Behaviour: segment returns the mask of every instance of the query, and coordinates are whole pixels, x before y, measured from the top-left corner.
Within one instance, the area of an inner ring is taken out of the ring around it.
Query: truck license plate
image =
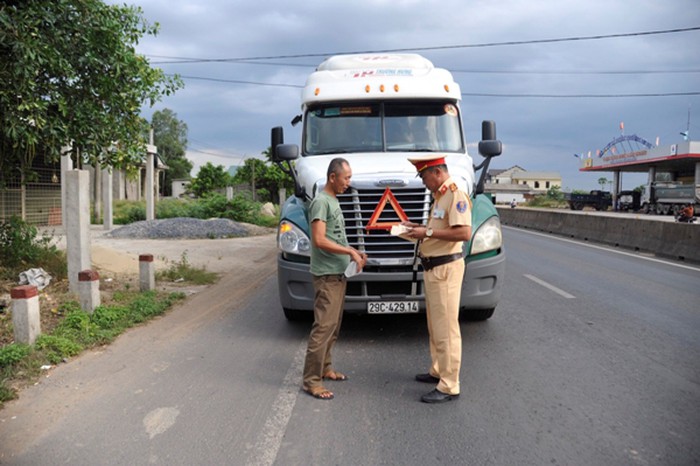
[[[419,306],[417,301],[381,301],[379,302],[369,302],[367,306],[367,310],[369,314],[380,314],[403,313],[415,313],[419,312]]]

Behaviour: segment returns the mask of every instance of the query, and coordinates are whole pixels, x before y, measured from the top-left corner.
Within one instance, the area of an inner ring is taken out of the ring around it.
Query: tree
[[[278,193],[279,188],[284,188],[289,192],[293,192],[294,185],[290,176],[286,174],[274,163],[267,163],[262,160],[255,158],[247,158],[244,163],[243,166],[239,167],[233,178],[234,184],[247,184],[252,185],[254,178],[256,192],[261,195],[258,200],[275,202],[279,202]],[[267,156],[269,161],[269,149],[262,153]]]
[[[177,114],[171,110],[167,108],[163,110],[154,112],[151,122],[151,126],[154,132],[154,143],[157,147],[158,153],[160,157],[169,168],[165,170],[165,174],[161,192],[165,196],[170,196],[172,193],[172,179],[188,179],[193,166],[192,162],[185,157],[187,144],[187,126],[184,122],[177,119]]]
[[[548,190],[546,194],[546,197],[551,200],[555,201],[560,202],[564,201],[564,195],[561,190],[560,186],[556,185],[552,185]]]
[[[187,189],[187,191],[198,197],[204,197],[219,189],[221,189],[231,185],[231,178],[222,165],[215,166],[210,162],[208,162],[201,167],[196,177],[192,180]]]
[[[36,153],[42,153],[48,162],[57,161],[61,153],[61,148],[72,142],[72,153],[76,162],[98,163],[121,168],[133,168],[140,163],[145,152],[147,122],[140,115],[140,108],[147,103],[151,105],[183,85],[179,77],[166,77],[162,70],[150,67],[148,60],[135,52],[135,46],[143,35],[157,35],[158,24],[150,25],[143,17],[141,7],[107,5],[98,0],[43,0],[21,1],[5,0],[0,3],[0,54],[2,61],[0,74],[0,173],[17,166],[24,172],[29,171]]]
[[[598,179],[598,184],[602,185],[601,186],[601,190],[603,190],[605,189],[605,185],[609,183],[609,181],[606,177],[602,177]]]

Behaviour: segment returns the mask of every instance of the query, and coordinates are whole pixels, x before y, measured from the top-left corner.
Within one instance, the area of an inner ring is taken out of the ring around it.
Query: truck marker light
[[[380,87],[380,92],[384,93],[383,92],[385,91],[385,87],[384,84],[381,84]]]
[[[367,85],[365,87],[365,92],[368,93],[370,92],[370,87],[371,86]]]
[[[399,91],[399,86],[400,85],[396,84],[394,86],[394,91],[397,92]]]
[[[444,87],[445,91],[449,93],[450,91],[449,85],[445,84]]]
[[[320,92],[320,88],[315,88],[315,90],[314,95],[317,96],[318,96]]]

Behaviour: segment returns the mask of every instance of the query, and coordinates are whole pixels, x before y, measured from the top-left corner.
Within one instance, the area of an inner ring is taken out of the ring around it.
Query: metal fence
[[[6,221],[15,216],[22,218],[27,223],[38,226],[55,225],[61,225],[61,196],[60,169],[44,168],[37,168],[34,175],[23,184],[20,176],[4,176],[0,185],[0,222]]]

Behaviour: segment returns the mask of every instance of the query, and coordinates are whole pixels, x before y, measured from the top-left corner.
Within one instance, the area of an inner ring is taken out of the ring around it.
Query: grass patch
[[[65,316],[51,333],[39,336],[33,345],[11,343],[0,348],[0,408],[7,401],[17,397],[16,386],[28,383],[36,379],[41,372],[41,366],[58,364],[67,358],[75,356],[87,349],[110,343],[119,335],[129,328],[149,320],[161,314],[186,296],[182,293],[165,293],[152,291],[141,293],[127,290],[116,294],[113,304],[97,307],[91,315],[83,311],[77,302],[71,301],[62,304],[60,310]]]
[[[184,251],[179,261],[174,263],[167,269],[156,273],[156,279],[174,282],[184,281],[200,285],[204,285],[214,283],[218,277],[218,273],[207,271],[205,267],[196,267],[191,265],[187,258],[187,251]]]

